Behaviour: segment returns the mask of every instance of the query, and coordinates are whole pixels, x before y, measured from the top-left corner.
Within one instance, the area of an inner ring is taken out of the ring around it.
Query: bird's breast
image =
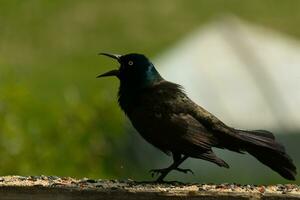
[[[169,151],[168,150],[168,138],[166,134],[168,130],[163,125],[162,121],[164,121],[166,117],[167,116],[163,113],[158,111],[150,111],[146,109],[139,107],[136,108],[127,114],[131,122],[134,127],[143,138],[150,143],[165,152]]]
[[[159,85],[136,92],[125,92],[121,90],[119,93],[119,102],[120,106],[129,118],[132,124],[142,137],[150,143],[162,150],[162,151],[167,152],[170,146],[170,134],[168,134],[170,131],[170,119],[173,113],[176,112],[176,101],[182,94],[180,90],[174,86],[173,89],[171,86],[163,84]]]

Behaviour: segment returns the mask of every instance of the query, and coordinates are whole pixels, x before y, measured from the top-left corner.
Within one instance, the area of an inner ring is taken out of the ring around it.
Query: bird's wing
[[[168,126],[169,131],[165,133],[168,139],[167,141],[169,142],[168,146],[170,146],[173,152],[178,152],[192,157],[199,158],[212,162],[220,166],[228,168],[229,167],[227,163],[215,155],[211,148],[212,146],[216,146],[218,142],[212,133],[211,133],[200,123],[192,116],[186,113],[173,114],[167,119],[161,120],[162,126]]]
[[[190,99],[188,97],[185,93],[180,85],[176,84],[166,81],[162,81],[155,86],[147,97],[151,96],[151,98],[144,98],[143,101],[144,102],[148,101],[149,107],[153,107],[153,104],[157,106],[160,111],[164,109],[164,112],[171,113],[179,115],[189,115],[189,117],[194,119],[191,121],[198,121],[203,128],[209,131],[213,131],[235,136],[234,129],[226,125],[220,120],[212,114],[200,106],[195,103]]]
[[[170,131],[165,134],[169,134],[172,139],[169,141],[178,145],[186,144],[187,146],[181,148],[188,149],[192,149],[196,146],[201,147],[202,151],[209,150],[210,150],[213,145],[214,141],[213,135],[208,132],[205,127],[189,114],[185,113],[180,113],[176,114],[172,113],[169,115],[167,119],[160,121],[165,125],[167,125]]]
[[[134,121],[143,121],[135,124],[136,126],[147,121],[157,122],[157,130],[158,130],[165,126],[164,130],[172,135],[165,134],[169,137],[175,137],[179,139],[178,142],[186,141],[187,143],[201,146],[205,149],[209,149],[213,146],[222,148],[223,139],[229,143],[232,138],[239,137],[239,135],[234,133],[235,129],[227,126],[221,121],[213,115],[189,99],[182,89],[180,85],[165,81],[161,81],[152,87],[139,94],[139,103],[134,104],[134,109],[136,113],[139,113],[139,117],[133,117],[138,120],[131,120]],[[163,117],[156,120],[155,117],[155,113],[159,113]],[[238,148],[233,147],[229,149],[239,152]],[[150,115],[147,119],[139,120],[149,115]]]
[[[195,103],[191,100],[187,98],[187,102],[189,113],[209,130],[220,132],[228,134],[233,134],[234,129],[230,127],[225,124],[220,120],[212,114],[200,106]]]
[[[206,128],[208,132],[212,133],[217,141],[216,146],[220,148],[226,148],[233,151],[240,153],[243,153],[244,151],[240,143],[246,138],[242,136],[244,135],[239,134],[238,130],[228,126],[212,114],[200,106],[195,103],[187,97],[186,98],[182,100],[186,102],[181,105],[186,105],[187,112],[191,114],[194,118]]]
[[[239,147],[239,145],[235,146],[235,140],[237,141],[242,139],[241,135],[237,133],[237,130],[233,128],[228,126],[212,114],[200,106],[195,103],[190,99],[187,96],[179,85],[174,84],[170,84],[170,82],[166,82],[162,84],[160,88],[163,88],[163,95],[165,98],[162,97],[155,101],[158,105],[161,102],[164,102],[158,107],[166,107],[166,111],[175,114],[184,114],[193,120],[189,119],[189,121],[196,121],[201,127],[203,133],[204,129],[206,133],[205,135],[213,139],[212,145],[221,148],[226,148],[240,153],[244,150]],[[168,99],[164,101],[161,101],[161,99]],[[168,88],[167,88],[163,85],[168,85]]]

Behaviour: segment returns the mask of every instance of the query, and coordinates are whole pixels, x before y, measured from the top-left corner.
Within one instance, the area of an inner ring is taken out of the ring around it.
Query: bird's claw
[[[152,177],[153,177],[166,172],[168,169],[169,168],[165,168],[161,169],[153,169],[149,170],[149,174],[150,172]]]
[[[189,169],[176,168],[173,170],[177,170],[177,171],[185,173],[185,174],[190,173],[194,175],[194,172],[190,169]]]
[[[152,177],[157,176],[164,173],[168,171],[174,170],[185,173],[185,174],[190,173],[194,175],[194,172],[190,169],[175,168],[171,169],[167,168],[162,168],[164,169],[153,169],[149,170],[149,174],[150,172]]]

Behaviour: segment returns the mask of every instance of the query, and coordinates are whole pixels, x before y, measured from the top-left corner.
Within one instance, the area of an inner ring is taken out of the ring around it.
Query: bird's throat
[[[126,76],[125,79],[120,78],[120,84],[118,96],[119,96],[119,103],[122,109],[126,112],[130,106],[134,105],[136,101],[139,94],[144,90],[148,88],[150,88],[158,82],[164,80],[160,75],[153,65],[147,66],[147,70],[141,70],[134,74],[131,74],[131,76]]]

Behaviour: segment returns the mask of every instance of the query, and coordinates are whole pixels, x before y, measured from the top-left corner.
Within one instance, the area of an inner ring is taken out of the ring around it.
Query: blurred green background
[[[118,65],[108,59],[98,57],[97,53],[102,51],[118,53],[139,52],[153,58],[190,32],[213,19],[227,13],[232,13],[248,21],[260,24],[296,37],[300,38],[300,0],[249,0],[245,1],[235,0],[193,0],[189,1],[179,0],[156,0],[148,1],[132,0],[124,1],[88,0],[84,1],[74,0],[2,0],[0,4],[0,168],[0,175],[16,174],[23,175],[50,175],[101,178],[130,178],[143,180],[151,178],[147,171],[152,168],[168,165],[170,161],[167,157],[144,142],[133,130],[124,115],[118,107],[116,99],[118,81],[114,79],[96,80],[95,76]],[[233,166],[229,172],[202,161],[196,161],[200,171],[191,180],[198,181],[268,183],[287,182],[276,174],[263,168],[254,168],[250,166],[248,171]],[[300,141],[296,134],[290,138],[282,138],[287,143],[291,141],[290,149],[297,149],[296,141]],[[216,168],[220,174],[210,174],[204,171],[208,168]],[[176,174],[171,177],[186,181],[186,175]],[[233,160],[238,160],[236,164],[244,161],[244,157],[233,156]],[[260,178],[255,176],[260,169],[265,170]],[[135,153],[144,148],[145,156]],[[291,152],[294,157],[297,150]],[[296,183],[300,183],[299,177]]]

